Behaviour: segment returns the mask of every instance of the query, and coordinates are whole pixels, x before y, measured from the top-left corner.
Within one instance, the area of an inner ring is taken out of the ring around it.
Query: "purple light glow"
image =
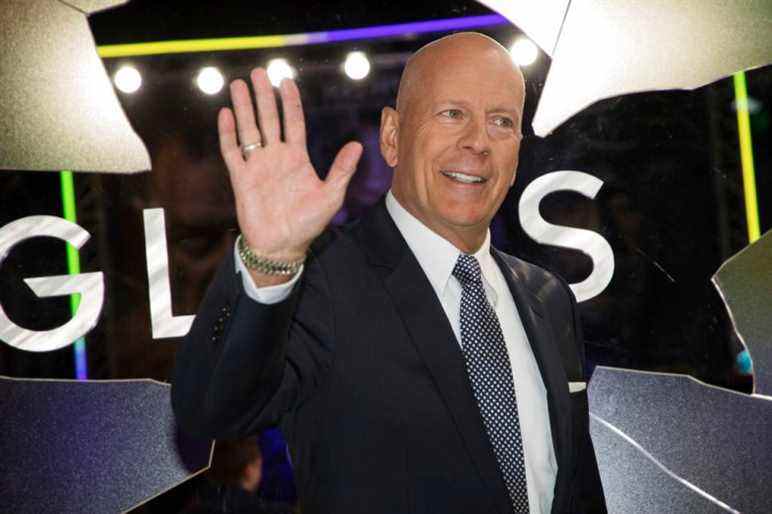
[[[403,36],[407,34],[416,34],[475,28],[498,25],[509,23],[507,19],[500,15],[484,15],[468,17],[445,19],[369,27],[354,29],[346,29],[308,34],[308,43],[325,42],[334,42],[395,36]]]

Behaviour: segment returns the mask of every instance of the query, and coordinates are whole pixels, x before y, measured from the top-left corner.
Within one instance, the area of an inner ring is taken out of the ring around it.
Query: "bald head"
[[[391,192],[400,204],[427,227],[466,253],[473,253],[484,241],[490,221],[514,182],[521,138],[521,127],[524,98],[524,79],[508,51],[489,37],[475,33],[459,33],[439,39],[416,52],[407,63],[400,84],[396,108],[384,107],[381,118],[380,146],[385,162],[394,169]]]
[[[496,63],[502,74],[511,74],[515,81],[523,92],[524,100],[524,77],[519,67],[515,64],[506,48],[493,39],[483,34],[472,32],[463,32],[449,35],[428,43],[417,51],[408,59],[401,77],[398,90],[396,108],[398,112],[403,112],[415,98],[430,79],[441,75],[447,67],[467,64],[473,66],[483,60]]]

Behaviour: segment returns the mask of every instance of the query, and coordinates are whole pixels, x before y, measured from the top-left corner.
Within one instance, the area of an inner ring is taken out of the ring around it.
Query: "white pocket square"
[[[571,393],[580,392],[578,391],[586,390],[587,384],[586,382],[569,382],[569,392]]]

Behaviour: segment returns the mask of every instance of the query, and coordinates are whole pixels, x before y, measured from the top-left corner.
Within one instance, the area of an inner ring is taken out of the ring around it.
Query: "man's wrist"
[[[253,300],[263,304],[273,304],[282,301],[288,297],[295,284],[300,278],[303,272],[303,267],[293,277],[278,275],[269,275],[253,274],[246,267],[242,261],[238,253],[237,245],[233,244],[233,257],[237,274],[241,274],[241,279],[246,295]]]
[[[258,288],[274,286],[286,283],[292,280],[295,275],[277,275],[265,274],[255,270],[247,269],[248,273],[251,278],[253,284]]]
[[[305,252],[296,253],[290,258],[283,256],[277,257],[270,255],[256,252],[248,245],[242,233],[237,238],[236,245],[238,254],[245,266],[250,270],[250,274],[259,278],[261,275],[291,277],[295,275],[301,267],[305,260]],[[282,280],[275,283],[281,283],[287,280]]]

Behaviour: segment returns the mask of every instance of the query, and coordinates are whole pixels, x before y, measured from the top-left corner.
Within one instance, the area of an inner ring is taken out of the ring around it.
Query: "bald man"
[[[272,87],[263,68],[252,71],[257,117],[245,81],[231,83],[232,109],[222,109],[218,121],[221,149],[233,185],[241,235],[212,282],[191,330],[177,354],[172,391],[173,406],[184,431],[217,439],[243,436],[279,424],[289,444],[303,513],[318,513],[567,513],[606,512],[589,430],[583,351],[574,297],[564,281],[542,269],[490,247],[489,224],[516,178],[524,97],[523,77],[505,49],[487,36],[461,32],[422,47],[408,62],[401,79],[396,108],[383,108],[380,135],[381,154],[395,172],[390,192],[359,223],[340,230],[327,227],[342,200],[363,148],[356,142],[345,144],[323,181],[309,162],[300,94],[291,79],[279,86],[284,115],[280,121]]]

